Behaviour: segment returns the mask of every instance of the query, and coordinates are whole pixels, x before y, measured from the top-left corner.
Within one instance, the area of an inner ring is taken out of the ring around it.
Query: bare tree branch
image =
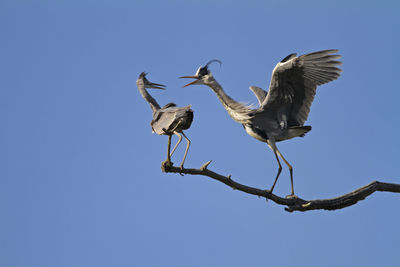
[[[288,206],[284,209],[289,212],[298,211],[305,211],[321,209],[328,210],[332,210],[341,209],[355,204],[359,201],[364,199],[373,193],[377,191],[400,193],[400,184],[385,183],[376,181],[374,181],[347,194],[334,198],[328,199],[306,200],[299,198],[283,198],[269,192],[269,190],[264,190],[244,185],[232,180],[231,175],[223,176],[208,169],[208,165],[212,162],[210,160],[204,164],[198,169],[188,168],[190,169],[176,167],[166,161],[164,161],[161,166],[162,171],[166,173],[174,173],[206,176],[216,180],[225,184],[236,190],[266,198],[271,200],[278,204]]]

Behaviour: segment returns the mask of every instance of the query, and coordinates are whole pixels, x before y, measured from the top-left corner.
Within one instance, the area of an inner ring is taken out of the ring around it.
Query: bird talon
[[[291,195],[287,195],[286,198],[293,199],[295,199],[299,197],[294,194],[289,194]]]
[[[173,162],[171,162],[171,161],[167,159],[168,160],[166,160],[162,163],[167,167],[172,167],[173,166]]]
[[[179,169],[180,167],[180,172],[178,173],[182,176],[184,176],[184,174],[182,173],[184,170],[184,169],[183,165],[180,165]]]
[[[263,191],[265,191],[267,195],[265,197],[266,202],[268,202],[269,199],[267,198],[272,194],[271,190],[266,189]]]
[[[272,195],[270,194],[272,194],[272,190],[268,189],[263,190],[268,194]]]
[[[162,171],[165,172],[170,172],[172,167],[173,167],[173,163],[167,160],[166,160],[162,162],[161,167]]]

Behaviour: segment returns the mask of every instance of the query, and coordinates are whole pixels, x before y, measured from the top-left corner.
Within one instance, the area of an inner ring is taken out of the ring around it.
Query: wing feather
[[[334,80],[340,76],[341,69],[337,67],[343,63],[336,60],[342,57],[336,54],[339,50],[331,49],[311,53],[296,57],[292,56],[289,60],[277,64],[273,71],[269,90],[267,95],[259,108],[265,112],[274,112],[286,115],[277,118],[277,120],[286,118],[288,126],[303,126],[309,114],[311,105],[314,99],[316,92],[316,87]]]
[[[174,130],[180,130],[176,128],[178,124],[182,120],[187,120],[188,126],[182,124],[182,126],[189,128],[193,118],[193,112],[191,109],[191,105],[184,107],[176,107],[174,106],[160,109],[154,116],[151,124],[153,131],[160,135],[165,134],[171,134]]]
[[[250,86],[249,88],[255,95],[258,101],[260,106],[261,106],[261,105],[268,93],[266,91],[259,87],[255,86]]]

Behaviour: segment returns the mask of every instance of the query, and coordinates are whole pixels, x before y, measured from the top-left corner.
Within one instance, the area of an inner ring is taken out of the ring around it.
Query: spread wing
[[[269,91],[261,106],[262,111],[276,111],[280,114],[284,114],[287,121],[287,126],[302,126],[307,119],[316,91],[316,87],[334,80],[340,76],[341,69],[336,66],[343,64],[337,60],[342,56],[338,55],[334,55],[339,50],[324,50],[297,57],[295,53],[288,56],[283,60],[277,64],[273,71]]]
[[[266,91],[259,87],[255,86],[250,86],[249,88],[255,95],[258,101],[260,106],[261,106],[268,93]]]

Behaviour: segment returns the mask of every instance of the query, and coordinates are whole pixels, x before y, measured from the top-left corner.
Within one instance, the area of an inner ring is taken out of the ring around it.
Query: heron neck
[[[246,121],[248,118],[248,114],[251,110],[246,106],[241,103],[236,101],[226,94],[222,87],[218,82],[214,80],[213,82],[207,85],[216,93],[216,94],[218,98],[233,120],[238,121],[236,122],[243,123],[245,119]]]
[[[226,94],[222,87],[217,81],[214,81],[208,85],[216,94],[218,98],[225,108],[229,108],[231,104],[235,103],[239,103],[238,102],[234,100],[229,96]]]
[[[138,89],[142,96],[149,104],[152,110],[153,114],[158,110],[160,109],[160,107],[158,103],[156,101],[148,92],[145,88],[143,84],[144,83],[137,83],[137,85]]]

